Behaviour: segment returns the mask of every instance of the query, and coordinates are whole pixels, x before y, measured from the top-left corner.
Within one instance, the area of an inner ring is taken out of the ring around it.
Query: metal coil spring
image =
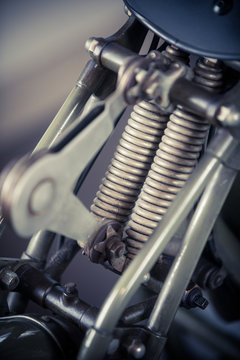
[[[133,107],[133,111],[126,127],[123,133],[111,163],[100,186],[92,205],[91,210],[97,217],[103,218],[114,219],[122,223],[126,221],[138,195],[150,167],[167,123],[168,115],[160,110],[158,106],[150,102],[143,101]]]
[[[133,210],[131,217],[127,225],[127,256],[130,261],[137,254],[154,230],[168,209],[177,194],[184,185],[195,167],[206,136],[208,132],[209,126],[206,121],[178,106],[170,117],[170,121],[168,123],[152,165],[144,184],[141,192]],[[208,59],[204,60],[200,59],[197,64],[195,71],[197,75],[194,80],[199,84],[219,90],[222,79],[222,71],[220,78],[219,64]]]
[[[104,218],[117,220],[122,223],[126,222],[133,206],[138,196],[149,170],[162,136],[168,120],[169,114],[160,110],[157,105],[147,101],[143,101],[133,107],[133,111],[120,141],[108,170],[101,184],[91,207],[91,210],[99,220]],[[172,60],[188,63],[188,55],[175,47],[168,45],[164,52],[165,56],[168,56]]]
[[[185,64],[188,64],[189,62],[189,55],[185,52],[172,45],[168,45],[164,51],[161,53],[172,61],[179,61]]]
[[[221,92],[223,89],[223,69],[221,61],[212,59],[204,58],[200,58],[198,61],[196,66],[194,70],[195,75],[194,77],[194,81],[200,85],[205,87],[210,91],[214,92],[215,93]]]

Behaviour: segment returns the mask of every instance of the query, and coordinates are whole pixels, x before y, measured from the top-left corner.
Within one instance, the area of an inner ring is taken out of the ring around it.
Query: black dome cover
[[[149,28],[164,39],[182,49],[192,53],[196,53],[200,55],[222,59],[240,59],[240,0],[223,0],[219,1],[207,0],[124,0],[129,10],[134,13],[137,18]],[[219,6],[223,6],[223,11],[218,12]]]

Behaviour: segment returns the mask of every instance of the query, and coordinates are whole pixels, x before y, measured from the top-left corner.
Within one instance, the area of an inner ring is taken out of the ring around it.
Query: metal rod
[[[125,325],[130,325],[138,322],[148,318],[154,306],[157,297],[156,295],[146,300],[128,307],[124,312],[121,317],[121,322]]]
[[[30,259],[34,261],[36,267],[42,268],[45,264],[47,256],[51,247],[55,234],[49,231],[40,231],[34,235],[30,240],[28,244],[27,249],[22,253],[21,259]],[[11,292],[8,296],[8,304],[9,308],[12,313],[23,313],[28,303],[28,299],[20,293]]]
[[[52,278],[59,281],[62,275],[69,264],[80,249],[79,245],[78,244],[75,240],[69,239],[63,245],[57,252],[53,254],[49,260],[45,269],[45,273],[47,274]]]
[[[65,130],[68,126],[72,124],[80,114],[82,109],[93,92],[97,91],[106,73],[106,71],[100,67],[92,60],[90,60],[85,67],[78,80],[75,86],[70,93],[62,106],[43,136],[33,151],[35,152],[44,148],[48,148],[52,146]]]
[[[223,204],[228,194],[237,173],[237,171],[226,167],[220,164],[216,170],[213,177],[208,184],[203,194],[191,221],[185,236],[179,253],[176,257],[172,266],[164,283],[148,322],[148,328],[155,332],[159,332],[163,336],[167,334],[182,297],[182,295],[188,284],[214,224]]]
[[[45,231],[47,232],[41,231],[40,231],[34,235],[29,242],[27,248],[23,253],[21,258],[24,259],[32,259],[41,266],[45,263],[46,259],[46,255],[49,251],[52,244],[52,242],[55,236],[55,234],[51,232]]]
[[[33,152],[34,153],[44,148],[50,148],[54,145],[65,130],[76,120],[84,106],[93,92],[97,90],[101,84],[106,73],[106,71],[100,67],[92,60],[90,60],[79,77],[76,85],[71,92],[50,125],[41,139],[35,148]],[[44,264],[51,246],[54,239],[54,233],[47,231],[38,231],[29,241],[28,246],[21,258],[28,258],[35,259],[38,264]],[[27,299],[23,299],[23,295],[14,293],[9,295],[8,299],[9,307],[15,312],[23,312],[27,303]],[[4,220],[1,220],[1,226],[4,226]]]
[[[98,359],[103,358],[111,338],[112,332],[118,321],[125,307],[142,282],[146,281],[148,273],[158,258],[165,247],[193,206],[211,177],[217,168],[222,158],[227,159],[239,144],[224,130],[218,133],[210,146],[210,150],[205,155],[200,162],[194,173],[189,179],[185,187],[179,193],[169,210],[144,247],[130,264],[112,290],[103,305],[97,318],[94,328],[90,329],[86,335],[78,356],[78,360],[88,360],[93,359],[97,350]]]
[[[20,279],[18,290],[24,295],[31,299],[41,306],[47,308],[69,320],[70,320],[79,326],[82,331],[86,331],[94,322],[97,315],[98,309],[87,304],[78,297],[77,289],[74,283],[67,284],[63,287],[53,279],[51,279],[45,274],[43,272],[28,265],[23,265],[17,269],[17,273]]]
[[[207,119],[211,122],[215,120],[215,116],[219,107],[220,102],[220,98],[218,94],[213,95],[212,93],[200,86],[190,81],[183,78],[176,81],[170,91],[170,95],[169,95],[171,102],[175,104],[179,104],[185,107],[200,116]]]

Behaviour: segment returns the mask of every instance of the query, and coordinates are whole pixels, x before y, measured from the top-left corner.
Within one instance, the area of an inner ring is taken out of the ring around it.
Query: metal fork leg
[[[188,284],[191,278],[192,274],[202,252],[213,226],[232,185],[237,173],[237,171],[220,164],[217,169],[213,177],[207,186],[203,194],[191,221],[185,236],[179,253],[176,257],[162,288],[148,322],[148,328],[162,336],[166,336],[179,305],[182,295]],[[158,360],[159,351],[152,352],[156,354],[153,358]]]
[[[225,161],[232,155],[238,146],[238,142],[231,137],[228,132],[223,130],[218,133],[210,147],[208,152],[199,164],[192,177],[191,176],[183,190],[179,193],[174,202],[164,217],[162,221],[143,248],[125,271],[114,287],[105,301],[99,314],[94,327],[87,332],[78,356],[78,360],[102,359],[107,349],[113,330],[117,323],[125,307],[142,282],[146,281],[146,276],[182,222],[188,214],[201,194],[206,185],[219,166],[220,161]]]

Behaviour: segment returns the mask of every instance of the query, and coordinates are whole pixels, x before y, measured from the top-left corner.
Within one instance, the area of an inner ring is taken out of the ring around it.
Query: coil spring
[[[168,120],[169,114],[160,110],[158,106],[148,101],[143,101],[133,107],[133,111],[126,127],[124,131],[111,163],[101,184],[91,207],[91,211],[100,219],[104,218],[117,220],[122,223],[126,222],[133,206],[138,196],[149,170],[162,136]],[[186,53],[185,53],[172,46],[168,46],[164,52],[165,56],[169,56],[171,59],[183,61],[187,63]]]
[[[168,45],[164,51],[161,53],[172,61],[179,61],[185,64],[188,64],[189,62],[189,55],[185,52],[172,45]]]
[[[97,217],[103,218],[114,219],[122,222],[126,221],[138,195],[150,167],[168,120],[168,116],[160,110],[158,106],[149,102],[143,101],[133,107],[133,111],[126,127],[123,133],[111,163],[100,186],[92,205],[91,210]]]
[[[127,253],[128,261],[132,259],[142,247],[158,224],[168,209],[177,194],[184,185],[194,168],[199,157],[200,152],[209,128],[208,123],[203,119],[187,111],[179,105],[174,111],[170,118],[150,170],[146,179],[127,226]],[[196,76],[194,80],[199,84],[218,91],[222,85],[222,72],[217,62],[206,59],[200,59],[197,63],[195,71]]]

